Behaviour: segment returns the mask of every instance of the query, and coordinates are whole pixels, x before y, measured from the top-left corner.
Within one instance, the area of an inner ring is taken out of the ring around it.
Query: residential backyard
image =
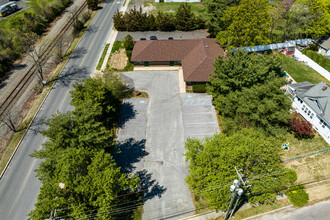
[[[314,84],[316,84],[322,81],[326,82],[329,86],[330,85],[330,81],[325,78],[313,69],[307,66],[306,65],[295,60],[291,57],[286,56],[282,54],[278,54],[282,62],[282,67],[290,76],[294,78],[295,81],[299,83],[300,82],[308,81]]]

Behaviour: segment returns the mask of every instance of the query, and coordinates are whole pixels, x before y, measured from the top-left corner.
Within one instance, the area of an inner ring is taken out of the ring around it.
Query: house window
[[[306,109],[305,108],[305,105],[303,105],[302,110]]]
[[[307,114],[309,116],[311,112],[310,109]]]
[[[312,119],[314,115],[313,112],[310,116],[311,120]]]

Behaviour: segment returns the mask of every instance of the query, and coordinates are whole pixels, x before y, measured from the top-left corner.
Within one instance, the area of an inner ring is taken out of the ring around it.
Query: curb
[[[275,210],[264,213],[257,215],[246,218],[243,220],[247,220],[256,218],[266,215],[277,212],[278,211],[284,210],[288,208],[293,207],[293,205],[288,205],[290,206],[286,206]]]

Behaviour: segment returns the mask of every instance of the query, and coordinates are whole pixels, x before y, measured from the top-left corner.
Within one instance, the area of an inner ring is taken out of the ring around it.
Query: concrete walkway
[[[305,55],[301,53],[298,49],[295,49],[295,54],[294,54],[298,61],[305,62],[306,65],[312,68],[328,80],[330,81],[330,73],[325,69],[319,65],[311,59]]]

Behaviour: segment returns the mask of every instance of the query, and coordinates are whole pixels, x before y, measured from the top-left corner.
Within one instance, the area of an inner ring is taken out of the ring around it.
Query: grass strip
[[[107,44],[106,45],[102,53],[102,55],[100,59],[96,68],[98,70],[100,70],[104,61],[104,59],[108,50],[108,49],[110,45],[109,43]]]

